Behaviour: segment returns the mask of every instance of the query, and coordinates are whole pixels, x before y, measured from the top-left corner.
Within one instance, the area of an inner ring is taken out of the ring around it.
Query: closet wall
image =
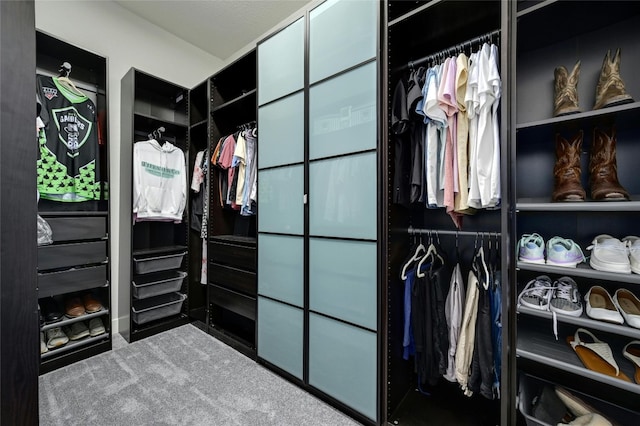
[[[79,161],[72,163],[79,167],[81,177],[72,180],[59,171],[58,163],[66,164],[65,159],[51,154],[56,144],[48,141],[40,152],[38,164],[39,213],[51,227],[52,243],[38,246],[38,294],[40,311],[44,318],[41,327],[47,343],[49,331],[60,327],[69,336],[71,328],[80,324],[87,326],[94,320],[94,335],[72,340],[59,347],[52,348],[41,354],[41,374],[59,367],[111,349],[111,317],[109,263],[109,193],[107,120],[106,63],[105,58],[56,39],[38,31],[36,37],[36,70],[42,89],[38,94],[43,104],[44,113],[40,116],[49,123],[45,133],[47,140],[52,134],[48,129],[55,128],[57,121],[70,117],[52,110],[56,103],[49,105],[47,95],[54,102],[66,95],[53,82],[47,83],[48,77],[59,77],[62,63],[66,61],[72,66],[68,77],[87,101],[77,102],[80,120],[79,133],[83,149],[79,150]],[[100,308],[93,312],[87,312],[75,317],[65,316],[59,321],[47,321],[49,315],[56,311],[65,315],[69,303],[78,298],[89,297],[99,303],[91,309]],[[66,189],[65,185],[73,185],[81,196],[92,200],[66,203],[55,199],[61,188]],[[54,131],[54,135],[69,144],[73,141],[73,127],[61,124],[58,132]],[[98,326],[104,327],[104,332],[99,333]],[[95,161],[86,166],[82,161]],[[84,168],[89,171],[82,177]],[[76,117],[72,111],[70,118]],[[86,131],[82,132],[84,122]]]
[[[572,239],[589,255],[587,248],[598,234],[607,234],[617,238],[638,234],[637,221],[639,206],[640,182],[635,173],[640,152],[637,119],[640,83],[635,76],[639,67],[640,15],[630,2],[587,2],[577,5],[572,2],[517,2],[517,45],[514,52],[517,98],[515,125],[511,132],[515,145],[515,172],[513,178],[517,215],[515,237],[538,232],[546,241],[555,236]],[[557,340],[551,313],[518,305],[517,310],[517,364],[520,393],[520,411],[531,421],[534,411],[534,398],[549,382],[566,387],[621,424],[637,424],[640,418],[637,401],[640,393],[640,386],[633,382],[634,367],[623,355],[622,348],[630,341],[640,339],[640,331],[626,323],[619,325],[592,319],[584,313],[578,317],[557,315]],[[602,286],[612,297],[618,289],[626,289],[639,296],[640,275],[593,270],[588,261],[574,269],[518,262],[517,282],[519,292],[531,280],[544,274],[555,280],[565,275],[574,279],[583,298],[594,284]],[[614,128],[617,134],[617,174],[621,184],[631,195],[631,201],[610,202],[593,200],[590,195],[592,177],[589,168],[596,128],[611,135]],[[583,135],[581,149],[578,153],[582,174],[581,181],[587,195],[584,202],[553,203],[556,136],[573,139],[581,131]],[[586,369],[566,339],[580,328],[584,328],[609,345],[620,368],[631,379],[631,383]],[[607,51],[613,57],[617,49],[621,49],[620,72],[626,91],[636,102],[594,110],[597,83]],[[577,61],[581,62],[577,88],[580,112],[554,118],[554,70],[561,65],[571,71]],[[542,24],[553,31],[541,31]]]
[[[185,87],[193,87],[222,66],[223,61],[199,49],[126,10],[113,2],[57,2],[39,1],[35,3],[36,28],[59,39],[107,57],[107,83],[110,94],[107,107],[109,112],[107,132],[110,138],[110,157],[119,159],[121,146],[120,135],[120,93],[121,79],[132,66]],[[128,198],[130,186],[121,186],[118,162],[110,164],[112,211],[119,211],[121,197]],[[113,247],[119,247],[121,243],[128,244],[128,240],[123,240],[118,230],[130,228],[130,216],[123,217],[115,213],[110,217],[111,241]],[[130,259],[121,259],[116,251],[110,260],[112,266],[113,308],[118,311],[118,270],[129,267]],[[113,330],[117,332],[119,319],[123,325],[128,324],[129,317],[119,318],[113,316]],[[74,25],[61,25],[69,19],[69,7],[73,7]],[[131,141],[123,141],[125,147]]]
[[[259,205],[258,226],[258,357],[261,362],[365,422],[378,422],[379,352],[377,256],[378,250],[378,128],[377,85],[378,79],[377,28],[380,4],[374,1],[357,2],[327,1],[310,10],[303,16],[258,44]]]
[[[416,374],[413,356],[403,357],[404,318],[406,306],[416,298],[405,299],[405,283],[400,277],[403,267],[412,255],[418,242],[435,244],[444,260],[444,286],[440,283],[443,299],[449,291],[451,272],[458,259],[461,266],[463,283],[467,283],[472,261],[480,246],[484,247],[486,264],[493,263],[497,270],[506,270],[506,263],[497,251],[505,239],[501,234],[509,203],[503,194],[501,208],[479,209],[472,215],[463,215],[461,232],[456,232],[456,227],[444,208],[426,208],[425,202],[413,202],[401,196],[402,186],[417,181],[411,173],[413,160],[427,154],[422,152],[414,153],[411,134],[417,128],[418,135],[423,132],[422,118],[409,109],[407,117],[399,116],[394,100],[394,92],[400,79],[406,82],[414,71],[423,77],[417,82],[419,90],[423,87],[427,68],[443,64],[447,58],[479,51],[484,43],[494,43],[502,52],[501,34],[503,3],[492,1],[466,1],[416,2],[388,1],[387,6],[387,74],[384,116],[388,145],[384,146],[388,161],[382,167],[390,172],[385,175],[385,197],[382,201],[388,241],[382,262],[386,264],[384,281],[383,317],[386,321],[385,385],[381,391],[386,421],[402,424],[421,424],[427,419],[444,424],[499,424],[506,402],[479,395],[464,396],[459,384],[440,377],[430,383]],[[500,392],[507,401],[511,398],[509,388],[503,380]],[[497,60],[504,77],[507,68],[498,56]],[[500,145],[504,152],[507,145],[503,130]],[[507,364],[508,351],[502,350],[503,365]],[[428,316],[435,311],[428,306],[422,306]],[[504,195],[507,181],[504,174],[501,179]],[[509,282],[505,273],[502,280],[504,287]],[[509,332],[503,321],[503,335]],[[402,122],[408,129],[400,133]],[[501,101],[501,109],[509,107]],[[406,195],[411,191],[404,187]],[[497,162],[498,169],[504,166]]]
[[[35,62],[34,1],[0,2],[0,62],[3,68],[0,77],[0,234],[0,297],[2,304],[0,312],[0,424],[38,425],[38,376],[39,358],[37,346],[38,327],[36,281],[37,254],[36,239],[36,219],[37,208],[35,194],[36,177],[34,165],[37,157],[37,145],[34,141],[35,106],[33,97]]]

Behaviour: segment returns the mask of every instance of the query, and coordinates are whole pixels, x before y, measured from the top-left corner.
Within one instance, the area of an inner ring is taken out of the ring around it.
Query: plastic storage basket
[[[135,272],[137,274],[145,274],[154,272],[163,271],[180,268],[183,258],[187,252],[184,252],[168,254],[152,257],[136,258],[134,256]]]
[[[132,320],[138,324],[143,324],[170,316],[179,314],[183,303],[186,298],[186,295],[175,292],[133,301],[132,314]]]
[[[143,299],[163,294],[179,291],[182,285],[182,283],[187,274],[182,271],[164,271],[160,272],[152,273],[135,277],[132,283],[133,287],[133,296],[138,299]]]

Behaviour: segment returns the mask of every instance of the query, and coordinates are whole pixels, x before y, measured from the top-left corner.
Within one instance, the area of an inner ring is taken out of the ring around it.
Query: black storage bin
[[[83,265],[102,263],[107,261],[107,241],[95,241],[93,242],[88,242],[68,244],[57,244],[38,247],[38,271],[64,268]]]
[[[134,300],[132,308],[132,320],[138,324],[142,324],[179,314],[183,303],[187,296],[176,292],[152,297],[146,299]]]
[[[182,283],[187,274],[182,271],[164,271],[134,277],[132,284],[133,286],[133,296],[138,299],[144,299],[155,296],[179,291],[182,285]]]
[[[84,290],[88,290],[93,288],[106,286],[108,284],[107,277],[107,265],[99,265],[97,266],[79,268],[75,268],[67,270],[38,274],[38,291],[39,297],[44,297]]]
[[[220,236],[214,236],[210,238],[211,245],[209,258],[214,263],[236,267],[245,269],[249,271],[256,271],[256,239],[251,237],[246,237],[231,235],[222,235]]]
[[[187,252],[186,251],[178,253],[167,254],[151,257],[134,257],[135,271],[136,274],[143,274],[180,268],[183,259]]]
[[[102,239],[107,237],[107,221],[105,216],[73,216],[71,217],[45,217],[52,230],[52,237],[54,242],[59,242],[79,240]]]

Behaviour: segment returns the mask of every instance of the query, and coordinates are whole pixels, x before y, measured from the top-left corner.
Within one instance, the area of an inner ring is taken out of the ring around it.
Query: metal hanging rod
[[[494,232],[472,231],[454,231],[446,230],[428,229],[414,228],[410,226],[406,231],[409,235],[426,235],[433,234],[442,235],[465,236],[477,237],[486,236],[501,236],[501,232]]]
[[[491,41],[496,37],[499,38],[500,34],[500,30],[498,29],[459,43],[451,46],[450,47],[415,60],[410,61],[406,64],[393,69],[392,72],[394,73],[408,69],[412,69],[416,66],[445,55],[451,55],[456,52],[463,49],[466,45],[471,46],[476,43]]]

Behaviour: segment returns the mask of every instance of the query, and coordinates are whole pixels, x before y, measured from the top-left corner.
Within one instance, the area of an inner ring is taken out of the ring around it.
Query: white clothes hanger
[[[416,271],[416,275],[419,277],[423,277],[426,275],[421,271],[423,263],[430,258],[432,261],[439,260],[444,265],[444,260],[438,252],[437,247],[433,243],[431,236],[430,238],[430,243],[424,256],[420,260],[417,266]]]
[[[421,258],[422,254],[426,251],[426,247],[423,244],[421,238],[419,243],[416,247],[413,254],[405,264],[402,269],[401,274],[401,279],[406,281],[407,277],[407,273],[410,267],[417,261]]]

